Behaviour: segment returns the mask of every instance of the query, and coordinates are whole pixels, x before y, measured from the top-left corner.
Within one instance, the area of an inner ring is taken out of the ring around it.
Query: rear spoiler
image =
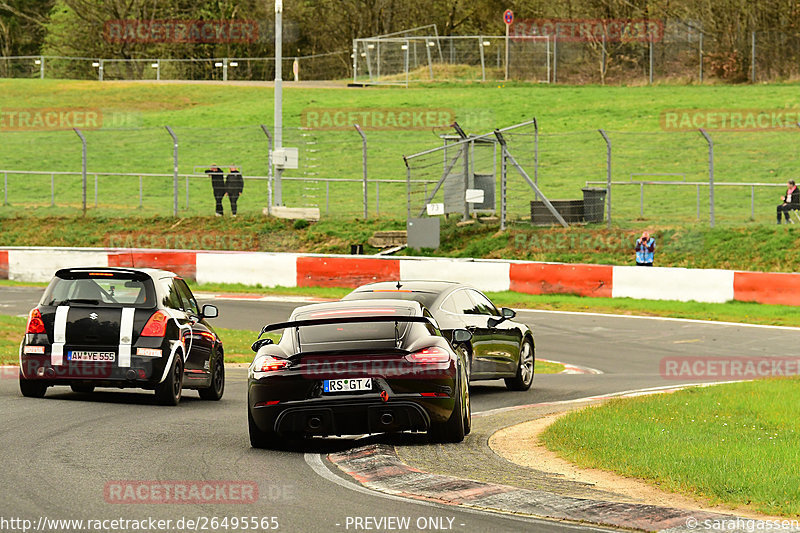
[[[438,329],[438,325],[429,317],[419,316],[357,316],[353,317],[327,318],[301,320],[271,324],[264,326],[260,332],[259,337],[265,333],[278,330],[290,328],[298,328],[307,326],[358,323],[395,322],[410,322],[427,323]]]
[[[327,318],[300,320],[271,324],[264,326],[261,330],[257,340],[265,333],[278,330],[287,329],[294,329],[296,335],[295,340],[299,354],[302,350],[299,340],[299,328],[309,326],[360,323],[391,323],[412,322],[429,324],[438,330],[438,326],[432,318],[423,316],[406,316],[396,315],[394,316],[354,316],[335,318]],[[399,342],[397,335],[397,329],[395,326],[395,345]]]

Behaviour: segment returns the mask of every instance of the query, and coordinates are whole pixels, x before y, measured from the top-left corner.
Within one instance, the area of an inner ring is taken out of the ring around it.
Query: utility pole
[[[274,126],[273,130],[274,140],[274,145],[273,150],[278,150],[282,148],[282,22],[283,0],[275,0],[275,69],[274,92]],[[274,194],[275,205],[282,205],[282,176],[283,168],[277,167],[275,175],[275,187]]]

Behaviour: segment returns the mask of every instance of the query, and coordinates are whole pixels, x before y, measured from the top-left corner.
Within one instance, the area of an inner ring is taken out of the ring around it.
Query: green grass
[[[614,148],[614,180],[627,181],[632,173],[679,172],[689,180],[707,181],[707,145],[696,131],[637,135],[632,133],[661,132],[661,112],[673,109],[751,109],[756,101],[760,109],[795,109],[797,84],[681,86],[553,86],[519,83],[465,83],[429,84],[413,88],[321,89],[284,88],[284,145],[300,148],[301,168],[286,175],[304,177],[361,178],[361,139],[349,125],[341,130],[299,130],[304,109],[413,109],[448,110],[469,133],[486,132],[536,117],[540,125],[539,185],[550,198],[578,197],[585,180],[605,180],[605,144],[596,129],[609,130]],[[97,130],[87,130],[89,172],[172,172],[172,143],[163,125],[171,125],[179,136],[181,173],[189,173],[198,165],[237,163],[247,175],[266,175],[266,138],[258,124],[272,125],[272,88],[238,86],[44,80],[0,80],[4,103],[7,109],[97,108],[113,120]],[[716,181],[753,181],[782,183],[792,176],[797,155],[796,130],[784,131],[714,132]],[[80,169],[80,142],[72,130],[60,131],[4,131],[0,154],[4,168],[43,171]],[[647,189],[645,219],[639,220],[639,187],[615,189],[614,212],[618,225],[693,223],[695,219],[695,187]],[[442,144],[437,135],[449,129],[427,127],[414,130],[367,130],[369,152],[368,167],[371,178],[406,179],[402,156]],[[104,178],[99,181],[99,214],[170,213],[172,179],[144,178],[142,210],[138,209],[138,179]],[[24,210],[43,215],[75,212],[80,200],[79,179],[57,177],[56,208],[50,208],[50,177],[24,178],[10,176],[8,214]],[[749,189],[717,188],[717,223],[738,226],[771,222],[779,189],[757,189],[755,221],[750,220]],[[330,188],[330,214],[360,214],[361,184],[337,184]],[[187,215],[211,213],[210,186],[205,178],[190,183],[190,205],[186,209],[184,184],[179,185],[181,207]],[[307,187],[287,182],[284,195],[289,205],[316,204],[325,210],[326,187],[321,183]],[[404,218],[405,186],[384,184],[381,196],[381,214],[396,219]],[[242,212],[259,212],[266,200],[266,185],[249,183],[240,201]],[[510,187],[512,207],[517,215],[525,211],[528,195],[518,177]],[[528,167],[532,145],[528,141],[516,154]],[[708,220],[707,190],[701,189],[701,220]],[[376,213],[375,185],[369,185],[370,213]],[[90,177],[89,204],[94,205],[94,180]]]
[[[750,506],[754,511],[785,516],[800,516],[800,481],[796,467],[800,460],[800,405],[797,401],[798,379],[773,379],[684,390],[673,394],[611,401],[600,407],[593,407],[569,414],[560,419],[542,434],[542,440],[549,448],[581,466],[611,470],[628,477],[643,478],[666,490],[707,498],[715,503]]]

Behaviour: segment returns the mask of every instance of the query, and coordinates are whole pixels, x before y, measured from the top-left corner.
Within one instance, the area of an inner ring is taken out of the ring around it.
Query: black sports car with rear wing
[[[342,301],[350,301],[392,298],[419,302],[429,310],[440,326],[445,337],[451,338],[454,329],[467,328],[473,335],[470,342],[458,346],[459,350],[465,351],[469,381],[503,378],[508,389],[518,391],[526,391],[531,387],[534,376],[535,350],[534,337],[530,327],[523,323],[513,320],[516,314],[512,309],[506,308],[499,309],[482,293],[473,287],[465,284],[443,281],[414,280],[408,281],[371,283],[357,288],[344,297]]]
[[[471,414],[464,360],[440,331],[431,314],[420,303],[395,300],[375,300],[367,302],[333,302],[297,307],[287,322],[265,326],[260,334],[282,330],[280,342],[260,338],[252,345],[256,355],[249,368],[248,391],[248,419],[251,445],[258,448],[271,447],[286,439],[320,436],[351,435],[408,431],[427,432],[433,441],[460,442],[470,430]],[[454,344],[468,342],[472,334],[459,329],[454,335]]]
[[[171,272],[152,269],[89,267],[58,270],[37,306],[30,312],[24,337],[20,346],[20,391],[26,397],[44,397],[49,386],[68,385],[76,392],[89,393],[97,387],[139,388],[154,390],[159,404],[178,405],[183,389],[197,389],[203,399],[220,400],[224,391],[223,345],[213,328],[204,319],[218,316],[217,307],[206,304],[201,310],[185,281]]]

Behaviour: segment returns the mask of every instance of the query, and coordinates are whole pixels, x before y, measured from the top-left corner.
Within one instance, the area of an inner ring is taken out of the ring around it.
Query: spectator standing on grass
[[[645,231],[639,239],[637,239],[635,247],[636,257],[636,264],[639,266],[653,266],[655,248],[656,244],[655,239],[650,236],[649,232]]]
[[[789,211],[800,209],[800,190],[795,184],[795,180],[788,180],[787,185],[787,191],[785,195],[781,197],[782,203],[777,206],[777,223],[781,225],[781,213],[783,213],[788,224],[791,221]]]
[[[226,191],[229,198],[232,216],[237,216],[237,204],[238,198],[242,193],[244,184],[242,175],[238,168],[232,166],[225,182]]]
[[[210,174],[213,193],[216,205],[215,206],[215,216],[223,216],[223,208],[222,201],[225,195],[226,189],[224,177],[224,172],[216,165],[212,165],[205,173]]]

